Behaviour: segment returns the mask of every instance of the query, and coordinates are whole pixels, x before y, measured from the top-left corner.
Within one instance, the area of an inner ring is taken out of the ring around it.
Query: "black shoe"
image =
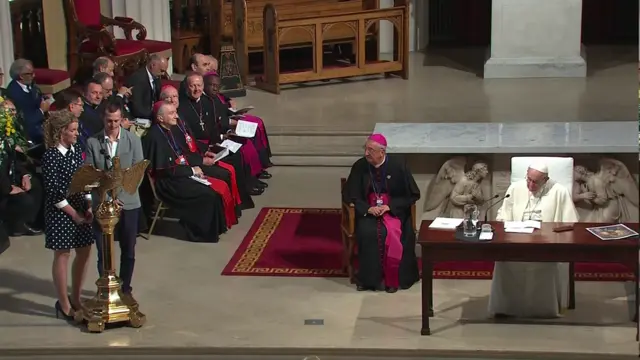
[[[264,192],[264,188],[256,187],[249,191],[249,194],[252,196],[258,196],[263,194]]]
[[[56,318],[61,318],[67,321],[73,321],[74,319],[74,317],[72,313],[71,312],[68,314],[64,313],[58,300],[55,304]]]
[[[20,226],[16,226],[11,233],[10,236],[14,237],[25,236],[36,236],[42,234],[42,230],[35,229],[25,224],[24,224]]]
[[[387,293],[396,293],[398,290],[398,288],[392,287],[386,287],[385,290]]]
[[[260,179],[266,180],[272,178],[272,175],[266,171],[262,171],[258,176],[259,180]]]
[[[258,185],[256,185],[263,188],[267,188],[268,186],[269,185],[265,182],[258,180]]]

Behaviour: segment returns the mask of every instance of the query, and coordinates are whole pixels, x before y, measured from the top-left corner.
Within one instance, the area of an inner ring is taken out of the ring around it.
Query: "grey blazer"
[[[142,146],[140,138],[121,127],[120,136],[116,150],[116,154],[120,159],[120,164],[123,169],[129,168],[140,161],[144,160]],[[101,131],[87,139],[85,163],[93,165],[96,169],[106,170],[111,167],[111,160],[108,156],[109,150],[104,131]],[[125,211],[140,208],[141,204],[138,191],[133,195],[126,192],[121,189],[117,198],[123,202]],[[98,199],[98,195],[95,191],[92,195],[92,199]],[[97,206],[97,201],[93,201],[94,210]]]

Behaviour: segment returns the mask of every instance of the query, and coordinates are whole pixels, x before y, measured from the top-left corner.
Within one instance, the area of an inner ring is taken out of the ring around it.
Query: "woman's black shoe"
[[[68,321],[72,321],[74,320],[74,316],[71,314],[67,314],[63,311],[59,302],[57,300],[55,304],[56,318],[62,318]]]

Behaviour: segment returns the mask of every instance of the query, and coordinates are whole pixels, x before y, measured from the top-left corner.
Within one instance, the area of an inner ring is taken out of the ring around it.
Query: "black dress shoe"
[[[249,191],[249,194],[252,196],[258,196],[263,194],[264,192],[264,188],[259,187],[255,187]]]
[[[269,185],[265,182],[258,180],[258,186],[263,188],[267,188],[268,186]]]
[[[42,230],[35,229],[27,225],[22,225],[22,226],[15,227],[11,233],[11,236],[15,237],[24,236],[34,236],[42,234]]]
[[[386,287],[385,290],[387,293],[396,293],[398,290],[398,288],[394,287]]]
[[[258,176],[259,179],[263,179],[264,180],[272,178],[272,175],[266,171],[262,171]]]

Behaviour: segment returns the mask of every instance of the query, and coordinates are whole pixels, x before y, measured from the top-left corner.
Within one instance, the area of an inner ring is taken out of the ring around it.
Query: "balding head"
[[[218,61],[214,56],[210,55],[208,56],[211,64],[210,71],[216,71],[217,73],[219,65]]]
[[[93,73],[96,74],[101,73],[105,73],[112,77],[114,76],[114,71],[115,65],[114,63],[109,57],[105,56],[101,56],[96,59],[93,63]]]
[[[199,53],[195,53],[197,54],[192,55],[190,59],[190,69],[194,72],[204,76],[207,72],[211,71],[211,66],[212,64],[209,56]]]
[[[167,74],[168,66],[168,60],[164,57],[157,54],[152,54],[149,58],[147,65],[147,69],[154,77],[159,78],[162,76]]]
[[[169,128],[177,124],[177,108],[173,105],[168,103],[164,103],[158,108],[156,116],[156,120],[162,127]]]
[[[203,94],[204,84],[202,75],[194,72],[188,75],[186,79],[187,91],[187,95],[192,99],[196,100],[200,98]]]
[[[179,107],[179,96],[178,92],[176,88],[172,86],[166,86],[162,88],[160,95],[160,100],[161,100],[167,103],[174,105],[176,108]]]
[[[108,73],[102,72],[94,75],[93,80],[94,80],[102,86],[103,96],[103,98],[107,98],[111,96],[113,92],[114,86],[113,79]]]

